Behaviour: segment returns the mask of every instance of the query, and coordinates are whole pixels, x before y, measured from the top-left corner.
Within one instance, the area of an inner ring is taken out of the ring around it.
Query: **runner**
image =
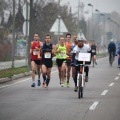
[[[65,42],[67,53],[66,53],[68,57],[66,58],[67,68],[67,72],[66,70],[67,74],[67,79],[66,86],[69,87],[70,85],[69,81],[70,77],[70,74],[71,66],[70,66],[72,58],[72,51],[71,53],[72,49],[72,45],[73,43],[71,41],[71,35],[72,34],[68,33],[66,35],[66,42]]]
[[[91,50],[92,54],[91,54],[93,65],[94,68],[94,65],[97,65],[96,59],[97,49],[98,49],[97,45],[96,45],[94,40],[93,39],[91,46]]]
[[[39,35],[37,34],[38,33],[34,34],[34,40],[35,41],[31,42],[30,54],[31,54],[31,60],[32,74],[32,83],[31,87],[35,87],[35,74],[36,66],[37,66],[38,80],[38,86],[42,85],[41,84],[40,79],[40,72],[41,74],[40,69],[41,65],[39,64],[41,64],[40,59],[41,57],[40,56],[41,44],[39,39]]]
[[[62,37],[60,37],[59,42],[60,43],[56,45],[56,61],[58,68],[60,83],[61,87],[64,87],[64,80],[66,65],[66,56],[67,58],[66,51],[66,46],[64,44],[64,38]]]
[[[78,36],[75,35],[74,38],[74,42],[72,46],[72,53],[73,51],[73,50],[78,43],[78,39],[77,41],[78,37]],[[76,71],[75,66],[72,66],[72,77],[75,82],[75,77]],[[74,59],[74,64],[76,64],[76,59]]]
[[[48,87],[50,81],[51,75],[51,69],[53,65],[52,57],[55,53],[55,48],[51,42],[51,36],[50,35],[46,35],[46,40],[42,47],[42,72],[44,80],[43,85],[45,84],[45,88],[49,88]]]

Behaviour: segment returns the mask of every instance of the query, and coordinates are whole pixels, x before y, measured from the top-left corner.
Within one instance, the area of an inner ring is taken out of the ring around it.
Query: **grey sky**
[[[120,15],[120,0],[61,0],[60,4],[63,5],[63,4],[67,4],[69,2],[72,7],[72,11],[74,12],[77,11],[78,1],[83,2],[85,6],[84,11],[89,11],[89,15],[90,13],[92,8],[89,6],[88,7],[88,3],[91,3],[93,6],[94,12],[96,8],[97,9],[100,10],[101,13],[111,13],[113,11],[117,11]],[[59,0],[55,0],[57,1]]]

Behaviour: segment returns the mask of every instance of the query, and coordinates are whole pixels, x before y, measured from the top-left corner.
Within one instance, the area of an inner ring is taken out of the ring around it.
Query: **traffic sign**
[[[56,19],[56,20],[50,30],[50,32],[55,32],[55,34],[58,34],[58,29],[59,19]],[[68,32],[68,31],[62,19],[60,19],[60,33],[67,32]]]

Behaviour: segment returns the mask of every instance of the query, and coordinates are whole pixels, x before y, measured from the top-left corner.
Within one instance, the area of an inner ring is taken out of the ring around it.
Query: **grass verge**
[[[14,68],[10,68],[2,70],[0,70],[0,78],[5,78],[6,77],[10,78],[14,75],[22,73],[29,72],[29,69],[25,66],[26,67]]]

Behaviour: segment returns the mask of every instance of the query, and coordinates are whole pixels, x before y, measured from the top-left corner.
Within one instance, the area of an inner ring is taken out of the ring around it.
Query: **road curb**
[[[24,77],[30,76],[32,71],[27,72],[14,75],[10,78],[6,77],[7,78],[0,78],[0,84],[14,80]]]

